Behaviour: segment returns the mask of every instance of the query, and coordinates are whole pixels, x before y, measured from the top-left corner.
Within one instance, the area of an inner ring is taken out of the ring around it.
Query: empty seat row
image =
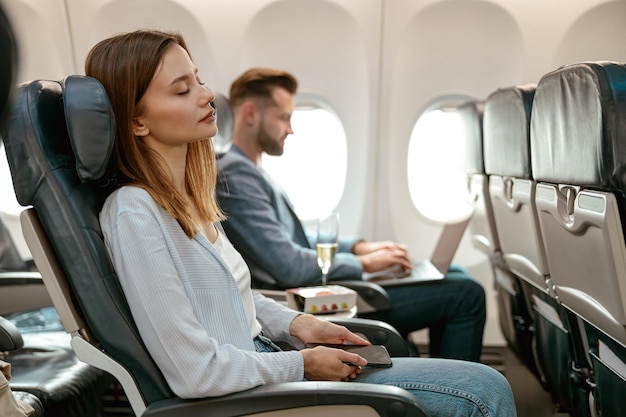
[[[617,416],[623,413],[623,399],[626,394],[626,247],[624,243],[626,173],[626,66],[613,62],[588,62],[565,66],[543,76],[536,85],[513,86],[495,91],[483,102],[465,104],[458,110],[466,126],[466,142],[470,144],[467,165],[469,198],[486,214],[487,224],[472,225],[471,231],[477,246],[489,256],[493,268],[504,337],[512,348],[535,374],[563,409],[573,416]]]

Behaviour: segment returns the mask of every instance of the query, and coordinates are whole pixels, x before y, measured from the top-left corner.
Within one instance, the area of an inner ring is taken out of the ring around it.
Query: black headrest
[[[233,127],[233,115],[229,100],[227,97],[220,93],[215,93],[215,97],[213,101],[213,106],[216,110],[218,131],[217,135],[213,138],[213,142],[216,154],[220,155],[225,153],[229,150],[232,143]]]
[[[100,82],[95,78],[75,75],[66,77],[63,83],[63,98],[65,118],[70,142],[76,158],[76,168],[81,180],[95,180],[101,178],[105,173],[113,148],[115,136],[115,121],[112,109],[106,91]]]
[[[537,86],[531,119],[531,153],[533,176],[539,181],[623,189],[626,182],[624,170],[626,159],[626,66],[613,62],[583,62],[562,67],[542,77]]]
[[[489,95],[485,103],[483,118],[483,136],[485,172],[491,174],[529,179],[531,178],[530,146],[530,125],[532,105],[536,84],[523,85],[500,89]]]
[[[9,21],[1,5],[0,6],[0,125],[4,121],[5,113],[8,107],[8,103],[15,83],[17,68],[17,46],[13,31]]]
[[[463,136],[461,143],[466,148],[461,161],[461,167],[466,174],[484,173],[483,146],[483,138],[482,123],[484,103],[481,101],[473,101],[462,104],[457,110],[460,120],[461,133]]]
[[[16,194],[21,204],[33,206],[75,296],[80,310],[96,339],[100,341],[103,349],[126,365],[142,388],[142,394],[148,402],[173,396],[160,371],[147,352],[135,325],[107,252],[97,216],[108,193],[92,181],[81,181],[78,172],[86,178],[96,178],[108,161],[106,144],[111,144],[113,128],[106,98],[95,80],[84,77],[71,77],[65,80],[66,92],[58,81],[33,81],[18,88],[7,125],[2,133]],[[86,133],[87,139],[81,138],[81,131]],[[72,144],[67,130],[72,131]],[[92,145],[97,151],[89,150]]]

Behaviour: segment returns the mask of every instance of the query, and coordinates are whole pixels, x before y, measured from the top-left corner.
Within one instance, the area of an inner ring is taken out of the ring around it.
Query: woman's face
[[[172,148],[183,147],[185,150],[188,143],[213,137],[217,132],[216,117],[210,103],[214,98],[214,94],[203,85],[198,77],[197,70],[186,51],[180,46],[173,43],[165,52],[160,66],[157,70],[146,92],[140,102],[142,113],[133,120],[133,129],[136,136],[143,137],[147,145],[161,153],[167,152]]]

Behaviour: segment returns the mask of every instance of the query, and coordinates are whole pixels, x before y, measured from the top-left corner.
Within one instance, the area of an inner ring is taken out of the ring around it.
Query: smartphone
[[[333,344],[307,344],[306,347],[325,346],[345,350],[359,355],[367,360],[367,366],[386,367],[392,367],[392,361],[386,348],[384,345],[355,345]]]

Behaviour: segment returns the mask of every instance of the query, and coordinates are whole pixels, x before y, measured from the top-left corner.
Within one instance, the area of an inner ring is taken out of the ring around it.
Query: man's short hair
[[[282,70],[260,67],[256,67],[248,70],[236,79],[231,85],[229,99],[232,107],[236,107],[248,98],[255,98],[265,100],[272,100],[273,89],[277,87],[283,88],[292,94],[296,93],[298,83],[294,76],[287,72]]]

